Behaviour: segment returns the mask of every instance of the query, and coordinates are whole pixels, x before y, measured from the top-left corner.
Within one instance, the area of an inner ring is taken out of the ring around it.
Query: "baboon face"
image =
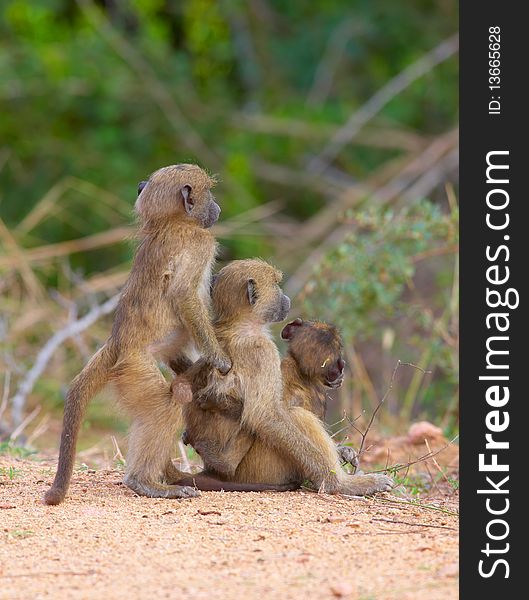
[[[138,186],[138,195],[135,206],[136,213],[145,221],[173,216],[180,214],[192,219],[205,228],[209,228],[218,220],[221,210],[210,190],[216,181],[196,165],[180,164],[161,168],[152,174],[148,180],[140,182]]]
[[[238,315],[251,314],[252,318],[264,323],[280,322],[285,319],[290,309],[290,299],[284,294],[279,285],[282,279],[282,273],[264,261],[257,259],[233,261],[222,269],[215,278],[212,288],[212,295],[213,305],[218,319],[223,320],[234,318]]]
[[[341,339],[338,330],[333,326],[322,322],[312,321],[305,321],[299,318],[284,327],[281,333],[281,337],[289,342],[289,352],[296,361],[301,372],[309,378],[315,377],[327,387],[335,389],[341,386],[343,382],[345,362],[342,356],[343,349]]]

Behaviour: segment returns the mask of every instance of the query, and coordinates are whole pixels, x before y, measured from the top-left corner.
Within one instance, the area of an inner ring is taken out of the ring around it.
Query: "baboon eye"
[[[257,293],[256,284],[254,279],[249,279],[247,283],[247,290],[248,298],[250,305],[254,305],[257,300]]]

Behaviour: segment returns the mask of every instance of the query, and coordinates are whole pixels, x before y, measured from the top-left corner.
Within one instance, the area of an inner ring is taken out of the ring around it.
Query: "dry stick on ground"
[[[357,111],[351,116],[343,127],[337,131],[326,147],[314,158],[309,162],[308,171],[323,172],[335,158],[343,147],[352,140],[361,129],[368,122],[391,100],[417,79],[424,75],[456,53],[459,47],[459,35],[455,34],[394,77],[373,96]]]
[[[451,510],[429,504],[423,504],[418,501],[408,500],[403,500],[397,499],[393,497],[389,498],[378,495],[372,498],[371,500],[373,503],[378,502],[399,504],[412,506],[418,508],[440,512],[453,516],[459,517],[459,513]]]
[[[16,392],[11,401],[12,411],[12,424],[15,428],[19,426],[22,421],[22,414],[25,404],[27,396],[31,393],[36,382],[43,372],[55,351],[65,340],[85,330],[94,323],[102,316],[109,314],[116,308],[119,300],[120,294],[116,294],[102,304],[94,307],[85,315],[81,318],[70,323],[65,327],[56,332],[46,343],[39,352],[31,369],[27,371],[19,385]]]
[[[415,527],[423,527],[440,528],[444,529],[457,530],[457,528],[452,527],[444,525],[439,525],[419,523],[413,523],[399,520],[395,520],[378,517],[374,517],[370,520],[375,521],[387,522],[394,524],[400,524],[407,525]]]
[[[414,460],[404,464],[399,464],[389,467],[389,471],[396,473],[397,472],[403,469],[409,469],[409,467],[419,463],[424,462],[437,455],[442,452],[451,445],[459,438],[459,434],[442,447],[434,452],[427,453]],[[386,469],[381,469],[374,471],[374,473],[381,472],[385,472]]]

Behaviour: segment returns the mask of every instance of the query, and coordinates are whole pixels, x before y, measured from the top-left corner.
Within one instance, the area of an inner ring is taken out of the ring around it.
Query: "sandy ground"
[[[457,599],[458,523],[454,498],[427,499],[421,502],[437,508],[417,507],[398,497],[387,493],[374,499],[353,499],[301,491],[285,493],[203,493],[200,498],[182,501],[139,498],[121,483],[121,472],[76,470],[66,503],[56,507],[43,506],[41,498],[53,477],[55,462],[47,460],[25,460],[5,456],[0,458],[0,599],[108,599],[165,598],[186,596],[208,599],[268,598],[285,600],[303,598],[345,598],[369,600]]]

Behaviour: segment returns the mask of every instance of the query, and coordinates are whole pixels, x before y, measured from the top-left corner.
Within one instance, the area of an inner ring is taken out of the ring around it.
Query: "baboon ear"
[[[254,305],[257,300],[257,293],[256,284],[254,279],[249,279],[247,283],[247,290],[248,300],[250,304],[250,305]]]
[[[287,324],[283,329],[281,333],[281,337],[282,339],[290,341],[293,337],[298,327],[303,326],[303,320],[300,318],[296,318],[295,320]]]
[[[187,184],[181,188],[181,193],[185,210],[189,215],[192,211],[194,206],[194,201],[191,195],[192,189],[191,185]]]
[[[213,289],[218,278],[218,274],[213,274],[210,280],[210,296],[213,291]]]
[[[140,181],[138,185],[137,191],[138,197],[142,191],[149,181],[145,180],[144,181]]]

